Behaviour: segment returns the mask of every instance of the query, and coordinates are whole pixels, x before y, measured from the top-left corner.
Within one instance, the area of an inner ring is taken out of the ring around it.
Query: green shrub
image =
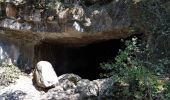
[[[0,86],[8,86],[10,84],[15,82],[15,80],[19,78],[19,75],[21,75],[21,71],[18,69],[19,68],[13,65],[1,65],[0,68]]]
[[[164,60],[159,60],[162,62],[157,63],[157,65],[153,63],[151,65],[147,59],[143,59],[147,56],[149,56],[147,47],[145,47],[141,44],[136,42],[139,40],[135,37],[131,39],[133,40],[128,40],[125,42],[126,48],[122,51],[120,51],[114,62],[102,63],[101,62],[101,66],[107,73],[102,74],[103,76],[112,77],[113,77],[113,81],[118,82],[125,84],[128,84],[129,87],[128,90],[123,90],[125,91],[120,93],[126,97],[123,99],[126,99],[130,97],[134,99],[144,99],[142,98],[149,99],[158,98],[158,94],[164,93],[159,97],[161,97],[162,95],[167,98],[168,97],[170,92],[169,90],[169,88],[168,83],[162,82],[160,78],[160,75],[163,75],[165,72],[164,68],[165,68],[164,64],[167,64],[168,61]],[[169,92],[165,92],[168,91],[169,91]]]

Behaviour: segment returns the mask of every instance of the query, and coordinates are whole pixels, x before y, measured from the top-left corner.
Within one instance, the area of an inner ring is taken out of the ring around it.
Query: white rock
[[[45,61],[42,61],[38,62],[34,72],[34,78],[37,85],[38,86],[44,88],[46,88],[54,86],[58,84],[58,78],[52,66],[49,62]]]
[[[5,2],[15,3],[13,4],[17,5],[20,5],[26,3],[26,0],[5,0]]]
[[[5,64],[11,65],[16,64],[20,54],[19,51],[19,50],[16,46],[12,44],[8,44],[0,43],[0,63]]]
[[[84,32],[84,29],[80,27],[80,26],[76,21],[75,23],[74,21],[73,26],[76,30],[80,32]]]

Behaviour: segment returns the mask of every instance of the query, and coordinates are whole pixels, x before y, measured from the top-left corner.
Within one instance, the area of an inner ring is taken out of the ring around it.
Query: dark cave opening
[[[123,45],[123,43],[118,40],[110,40],[103,42],[90,44],[85,46],[72,46],[57,44],[51,44],[43,42],[35,47],[35,55],[36,61],[45,60],[45,61],[49,61],[53,66],[58,76],[62,74],[69,73],[73,73],[78,75],[83,78],[92,80],[95,79],[100,78],[99,74],[103,72],[104,72],[100,67],[100,63],[109,61],[110,60],[114,60],[115,56],[117,55],[119,50]]]

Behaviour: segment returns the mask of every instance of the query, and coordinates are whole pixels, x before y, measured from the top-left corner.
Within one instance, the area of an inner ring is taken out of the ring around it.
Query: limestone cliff
[[[6,0],[5,2],[1,3],[0,10],[1,17],[0,22],[0,41],[4,42],[4,41],[14,45],[17,48],[19,48],[20,56],[20,63],[24,64],[32,67],[38,60],[35,53],[35,48],[40,44],[44,43],[74,46],[78,47],[109,40],[114,39],[119,39],[126,38],[132,35],[137,34],[144,34],[146,40],[151,47],[155,47],[155,37],[160,41],[162,40],[151,33],[155,33],[153,29],[164,27],[164,21],[170,22],[166,17],[170,15],[169,10],[169,5],[168,1],[164,0],[159,2],[146,2],[143,0],[107,0],[107,2],[102,2],[105,0],[64,0],[60,2],[59,0],[52,0],[49,2],[44,2],[44,0],[37,1],[31,0]],[[168,49],[164,50],[164,54],[169,55]],[[165,47],[169,47],[168,43],[164,42]],[[164,34],[165,31],[161,33],[165,35],[169,32],[168,31]],[[168,29],[168,23],[164,30]],[[168,35],[164,37],[168,40]],[[155,7],[158,9],[151,9]],[[156,10],[156,14],[154,13]]]

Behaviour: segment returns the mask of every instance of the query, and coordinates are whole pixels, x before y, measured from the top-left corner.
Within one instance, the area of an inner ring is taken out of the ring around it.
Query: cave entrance
[[[52,44],[43,42],[35,47],[35,55],[36,61],[45,60],[51,62],[55,70],[57,75],[59,75],[67,73],[73,73],[78,75],[83,78],[89,79],[91,80],[99,78],[99,74],[104,71],[99,67],[100,65],[100,63],[110,61],[108,60],[113,60],[118,53],[119,49],[122,47],[123,43],[118,40],[110,40],[103,42],[90,44],[85,46],[72,46],[57,44]]]

